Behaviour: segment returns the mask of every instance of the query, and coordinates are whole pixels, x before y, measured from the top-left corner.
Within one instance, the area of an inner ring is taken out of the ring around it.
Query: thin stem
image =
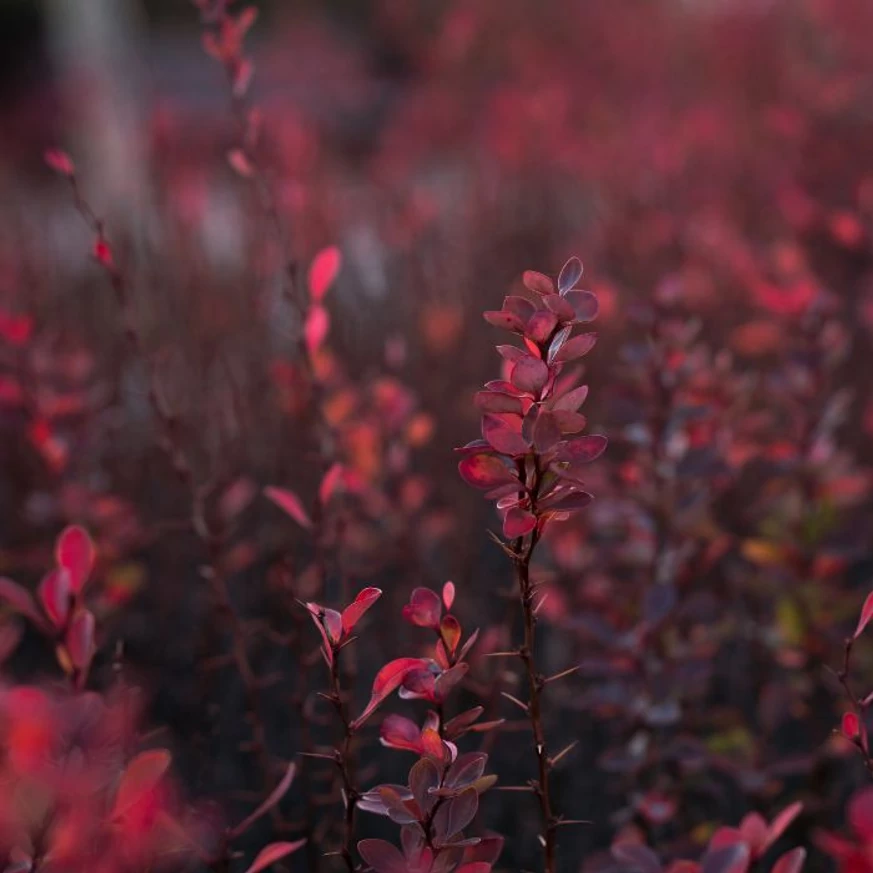
[[[355,784],[352,759],[352,746],[354,738],[354,731],[351,719],[343,696],[340,663],[340,646],[334,646],[330,666],[330,697],[342,726],[342,741],[339,748],[335,749],[335,759],[341,779],[344,808],[343,828],[341,854],[347,868],[352,873],[356,869],[352,849],[355,826],[355,813],[359,794]]]

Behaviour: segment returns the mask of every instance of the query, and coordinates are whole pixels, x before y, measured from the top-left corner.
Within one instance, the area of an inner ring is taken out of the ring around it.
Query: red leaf
[[[841,726],[842,732],[847,739],[852,740],[857,739],[860,733],[860,721],[856,713],[852,712],[845,712],[842,717]]]
[[[380,589],[373,587],[369,587],[362,590],[357,596],[354,602],[345,608],[342,613],[342,626],[343,632],[347,634],[351,632],[359,620],[374,603],[378,600],[382,593]]]
[[[587,354],[595,346],[597,339],[597,333],[583,333],[567,341],[556,353],[554,360],[560,362],[575,360]]]
[[[246,873],[260,873],[280,860],[296,851],[305,844],[306,839],[303,839],[292,842],[277,842],[269,844],[260,851],[251,865],[247,868]]]
[[[535,394],[539,393],[545,385],[548,379],[549,371],[547,366],[543,361],[531,356],[525,356],[516,363],[511,374],[511,383],[521,390]]]
[[[561,453],[561,459],[577,463],[588,463],[599,457],[605,450],[607,446],[607,440],[605,436],[593,434],[576,438],[565,443]]]
[[[415,588],[410,597],[410,602],[403,607],[403,617],[412,624],[422,627],[430,628],[435,630],[439,628],[442,609],[440,597],[430,589],[423,587]]]
[[[401,685],[405,677],[410,671],[423,668],[428,663],[422,659],[410,658],[399,658],[388,663],[378,672],[373,684],[370,701],[364,711],[353,723],[352,727],[355,729],[359,728],[388,696]]]
[[[583,385],[568,392],[555,400],[552,404],[553,411],[571,411],[575,412],[584,402],[589,392],[588,385]]]
[[[475,395],[474,400],[475,405],[481,410],[485,412],[498,413],[507,413],[522,414],[523,407],[521,398],[516,396],[499,392],[485,391],[480,391]]]
[[[523,536],[533,530],[537,524],[536,516],[525,510],[516,507],[508,511],[505,516],[503,523],[503,531],[505,539],[514,539]]]
[[[529,451],[529,445],[519,432],[509,427],[505,420],[491,414],[484,414],[482,421],[482,433],[484,438],[494,449],[503,454],[514,456],[523,455]]]
[[[775,843],[784,833],[801,812],[803,807],[802,802],[795,802],[784,809],[774,818],[770,824],[767,834],[767,838],[765,846],[761,850],[761,854],[767,848]]]
[[[112,266],[114,261],[111,247],[107,241],[99,236],[95,241],[93,246],[92,253],[94,257],[103,267],[108,268]]]
[[[742,843],[738,843],[713,850],[711,849],[706,852],[701,861],[701,873],[746,873],[750,859],[749,847]]]
[[[69,177],[73,176],[75,172],[75,167],[73,162],[69,155],[63,150],[56,148],[50,148],[45,151],[43,155],[44,160],[47,166],[54,171],[62,175]]]
[[[561,439],[561,430],[554,415],[550,412],[546,411],[542,411],[537,418],[532,431],[534,444],[538,451],[543,454],[547,453],[557,445]]]
[[[468,484],[479,489],[490,489],[500,485],[516,482],[516,478],[506,465],[499,459],[490,455],[482,454],[476,454],[465,457],[459,464],[458,468],[461,475]]]
[[[272,486],[268,486],[264,488],[264,495],[296,521],[299,525],[305,529],[311,529],[312,523],[300,500],[293,491]]]
[[[561,270],[558,277],[558,288],[563,295],[572,290],[583,274],[583,267],[579,258],[574,256],[569,259],[564,265]]]
[[[317,304],[309,307],[304,328],[304,337],[309,354],[313,355],[322,345],[328,334],[330,326],[330,317],[328,311],[322,306]]]
[[[542,343],[547,340],[556,326],[558,321],[557,316],[553,313],[549,311],[538,311],[533,314],[527,322],[525,329],[525,335],[535,342]]]
[[[325,474],[319,487],[319,499],[322,505],[326,505],[336,491],[342,480],[344,471],[342,465],[338,463],[334,463]]]
[[[384,840],[374,839],[365,839],[358,842],[358,850],[364,861],[378,873],[408,873],[408,866],[403,856],[397,848]]]
[[[453,582],[447,581],[444,585],[442,591],[442,597],[443,603],[446,609],[447,610],[451,609],[455,596],[455,587]]]
[[[502,311],[485,311],[484,316],[485,320],[493,326],[522,334],[525,324],[523,320],[513,313]]]
[[[391,748],[419,752],[421,747],[421,732],[418,726],[408,718],[395,714],[391,714],[384,719],[380,727],[380,741],[382,745]]]
[[[58,565],[66,569],[69,573],[71,590],[76,594],[83,589],[93,567],[95,556],[95,547],[87,531],[78,526],[69,526],[62,531],[56,543],[55,550],[55,555]]]
[[[53,624],[57,627],[63,627],[69,615],[70,607],[70,592],[69,574],[63,567],[46,574],[38,588],[39,598],[45,612]]]
[[[321,250],[314,258],[310,266],[308,277],[308,282],[310,297],[314,302],[319,303],[333,284],[342,266],[342,256],[340,250],[335,245]]]
[[[122,775],[116,794],[112,815],[113,820],[120,818],[156,787],[170,767],[171,759],[170,753],[162,748],[142,753],[133,758]]]
[[[251,178],[254,172],[254,168],[243,149],[237,148],[233,148],[227,154],[228,163],[235,172],[240,176],[244,178]]]
[[[854,634],[856,640],[864,630],[873,617],[873,591],[865,599],[860,615],[859,621]]]

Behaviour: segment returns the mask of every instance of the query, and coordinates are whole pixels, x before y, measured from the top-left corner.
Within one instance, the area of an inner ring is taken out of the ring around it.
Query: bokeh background
[[[316,640],[294,597],[338,604],[367,583],[387,591],[356,664],[361,702],[381,661],[423,645],[413,628],[394,629],[411,587],[454,580],[465,625],[483,627],[483,653],[504,643],[508,569],[485,531],[498,526],[489,504],[458,480],[452,448],[479,436],[473,393],[501,370],[492,345],[503,340],[479,316],[516,290],[525,268],[554,274],[572,253],[587,265],[583,284],[600,297],[599,345],[586,361],[588,429],[611,437],[608,455],[591,468],[595,507],[552,531],[542,555],[544,663],[581,669],[552,699],[549,723],[556,747],[580,741],[556,777],[559,809],[593,824],[562,832],[561,870],[597,868],[616,833],[638,833],[667,858],[695,852],[718,823],[734,824],[751,808],[769,816],[794,799],[805,804],[788,842],[810,848],[809,870],[834,867],[816,834],[844,828],[846,799],[865,782],[864,767],[833,731],[846,704],[827,666],[837,667],[873,570],[871,495],[873,268],[873,5],[863,0],[402,0],[263,2],[245,48],[255,67],[249,100],[261,112],[260,154],[289,251],[302,268],[326,245],[339,246],[344,266],[328,298],[331,324],[321,390],[313,397],[295,366],[296,314],[283,295],[283,257],[261,195],[226,159],[239,134],[221,67],[203,51],[198,10],[182,0],[4,0],[0,15],[0,573],[33,586],[50,561],[53,537],[66,522],[86,524],[101,548],[96,600],[103,636],[92,682],[102,688],[121,670],[144,690],[146,723],[161,727],[187,796],[244,810],[259,782],[244,751],[246,695],[220,655],[229,643],[199,573],[204,545],[191,528],[191,492],[168,463],[150,394],[171,414],[198,492],[226,529],[220,555],[260,673],[276,680],[264,694],[273,753],[286,760],[333,729],[314,703]],[[330,562],[321,580],[311,541],[259,495],[267,483],[315,494],[325,453],[350,471],[346,495],[326,535]],[[91,257],[92,235],[42,154],[55,145],[69,151],[126,275],[144,355],[130,349],[113,292]],[[536,863],[534,810],[496,793],[484,808],[483,823],[508,835],[505,869],[528,869]],[[289,818],[317,814],[331,843],[337,798],[323,769],[315,766],[287,805]],[[3,667],[10,682],[47,682],[54,653],[27,629]],[[486,742],[505,785],[527,778],[523,732],[511,724]],[[480,659],[466,692],[512,720],[495,691],[516,682],[495,660]],[[400,778],[411,760],[371,748],[361,771],[374,781]],[[871,656],[860,644],[854,656],[859,689],[873,679]],[[324,410],[330,434],[313,432],[312,403]]]

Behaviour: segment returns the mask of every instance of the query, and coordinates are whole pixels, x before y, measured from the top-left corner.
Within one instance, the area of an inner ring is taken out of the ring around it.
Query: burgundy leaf
[[[536,307],[529,299],[519,296],[505,296],[502,306],[502,311],[514,314],[523,322],[527,322],[536,311]]]
[[[523,392],[510,382],[503,380],[491,380],[485,384],[485,388],[489,390],[512,395],[521,398],[525,397]],[[522,357],[527,355],[523,352]]]
[[[516,477],[502,461],[492,456],[483,454],[474,454],[466,457],[460,462],[458,467],[461,475],[467,483],[474,487],[482,489],[487,489],[517,481]]]
[[[380,727],[380,741],[382,745],[392,748],[413,751],[419,751],[421,744],[420,740],[421,731],[417,725],[409,719],[392,713],[384,719]]]
[[[480,391],[475,395],[474,402],[477,407],[484,412],[501,413],[511,413],[522,414],[523,408],[522,401],[519,397],[503,393],[487,391]]]
[[[461,682],[469,670],[469,664],[461,662],[437,676],[434,685],[433,694],[437,701],[443,701],[447,698],[451,691],[457,684]]]
[[[452,837],[462,832],[472,821],[476,814],[478,807],[478,794],[474,788],[468,788],[458,795],[446,801],[438,808],[433,820],[433,829],[436,840],[440,843],[445,843]]]
[[[11,609],[30,619],[38,625],[44,624],[43,619],[31,594],[23,587],[8,578],[0,577],[0,601],[4,601]]]
[[[570,512],[583,509],[590,505],[593,500],[593,496],[587,492],[581,491],[574,491],[570,493],[553,500],[551,498],[543,502],[542,508],[547,509],[551,512]]]
[[[561,430],[553,414],[548,411],[541,411],[538,416],[533,428],[533,442],[539,453],[544,454],[552,450],[561,441]]]
[[[425,814],[429,814],[438,799],[433,795],[432,791],[440,786],[440,771],[435,763],[428,758],[422,758],[411,768],[408,780],[410,789],[416,802]],[[432,730],[427,732],[434,735],[439,746],[439,755],[438,760],[442,760],[442,749],[439,734]]]
[[[358,842],[358,850],[364,861],[378,873],[408,873],[408,868],[405,860],[399,849],[384,840],[374,839],[365,839]]]
[[[460,454],[470,455],[473,454],[480,454],[489,452],[491,449],[487,442],[481,439],[477,439],[470,442],[463,446],[454,448],[454,451]]]
[[[520,432],[510,429],[504,420],[490,414],[484,414],[482,421],[482,432],[485,439],[494,449],[503,454],[514,456],[523,455],[529,451],[529,445]]]
[[[573,329],[573,325],[567,325],[556,334],[549,346],[546,359],[549,364],[553,363],[571,334]]]
[[[80,610],[70,623],[65,639],[66,647],[73,665],[80,670],[85,671],[91,662],[95,649],[94,637],[95,633],[95,617],[89,610]]]
[[[443,584],[442,593],[442,599],[446,610],[450,610],[455,598],[455,587],[453,582],[449,581]]]
[[[586,417],[580,413],[563,410],[557,410],[552,413],[557,424],[562,434],[572,434],[581,432],[585,427],[587,423]]]
[[[589,392],[588,385],[583,385],[572,390],[554,400],[552,407],[553,411],[571,411],[575,412],[584,402]]]
[[[581,323],[586,323],[595,319],[599,310],[599,304],[596,296],[592,292],[581,290],[573,290],[566,294],[566,300],[570,303],[574,310],[575,316],[575,321]]]
[[[555,287],[553,281],[547,276],[539,272],[531,270],[526,270],[522,276],[522,281],[526,288],[533,292],[544,296],[554,294]]]
[[[572,305],[562,296],[558,294],[551,294],[542,299],[547,308],[556,314],[561,322],[569,322],[575,320],[575,311]]]
[[[564,295],[573,288],[581,277],[583,272],[583,267],[581,261],[575,256],[569,259],[564,265],[559,273],[558,282],[559,291]]]
[[[171,761],[170,753],[163,749],[158,749],[141,753],[132,759],[122,775],[116,794],[112,814],[113,819],[121,818],[142,799],[153,791],[169,768]]]
[[[459,737],[471,727],[481,716],[484,712],[484,707],[477,706],[451,719],[445,724],[444,731],[447,737],[451,739],[455,739]]]
[[[597,333],[585,333],[577,336],[569,340],[560,348],[555,357],[555,361],[561,362],[575,360],[587,354],[595,346],[597,339]]]
[[[611,847],[611,853],[615,859],[633,868],[640,873],[661,873],[661,864],[656,854],[646,845],[626,842],[628,843],[619,843]]]
[[[38,591],[40,601],[46,614],[55,627],[63,627],[68,618],[71,604],[69,574],[65,569],[59,568],[46,575],[40,584]]]
[[[485,311],[484,316],[485,320],[493,326],[515,332],[519,333],[523,332],[525,322],[514,313],[501,311]]]
[[[497,345],[496,348],[501,357],[508,361],[515,362],[527,353],[516,345]]]
[[[557,325],[558,319],[554,313],[549,311],[538,311],[533,314],[527,322],[525,329],[525,335],[537,343],[543,343],[548,339],[554,329]]]
[[[797,817],[801,812],[804,805],[800,802],[794,802],[781,811],[771,822],[767,832],[766,842],[762,850],[770,847],[781,837],[790,825]]]
[[[445,785],[452,788],[469,786],[483,775],[488,759],[488,755],[482,752],[472,752],[459,756],[446,773],[444,781]]]
[[[514,539],[523,536],[533,530],[537,524],[537,517],[528,511],[518,508],[508,510],[504,518],[503,525],[503,531],[505,539]]]
[[[543,361],[531,356],[525,356],[516,363],[511,374],[511,381],[515,386],[523,391],[538,394],[546,384],[549,374],[548,367]]]
[[[605,436],[593,434],[576,438],[566,442],[562,449],[561,454],[562,459],[577,463],[587,463],[596,459],[606,450],[607,440]]]
[[[707,850],[701,861],[701,873],[746,873],[750,860],[749,847],[742,843],[737,844]]]

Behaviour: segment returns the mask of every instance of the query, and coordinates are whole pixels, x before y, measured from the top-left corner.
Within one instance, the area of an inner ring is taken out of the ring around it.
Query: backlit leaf
[[[308,286],[311,299],[317,303],[321,302],[329,289],[334,283],[342,265],[342,256],[340,250],[335,246],[330,246],[317,253],[310,266],[308,276]]]
[[[112,815],[114,819],[120,818],[141,800],[155,789],[170,767],[171,759],[169,752],[163,749],[142,752],[132,759],[123,773],[116,795]]]
[[[296,851],[305,844],[306,840],[303,839],[292,842],[277,842],[269,844],[260,851],[251,865],[247,868],[246,873],[260,873],[279,861]]]
[[[264,489],[264,495],[285,512],[301,526],[306,529],[311,529],[312,523],[298,496],[291,490],[267,485]]]

